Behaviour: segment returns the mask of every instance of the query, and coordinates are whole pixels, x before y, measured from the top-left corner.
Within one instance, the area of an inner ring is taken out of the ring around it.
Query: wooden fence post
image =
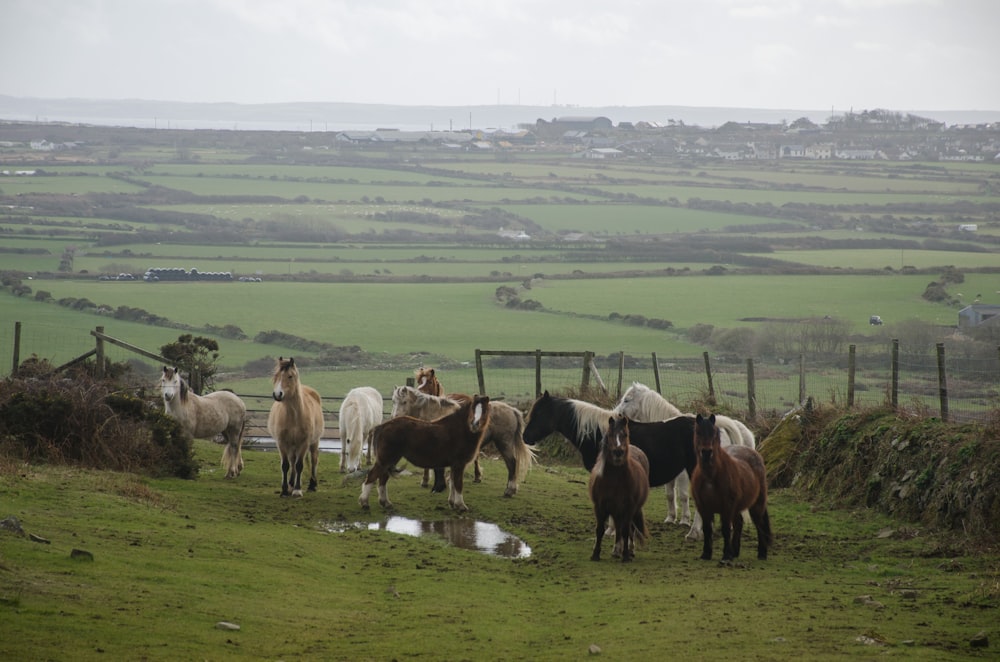
[[[848,370],[847,408],[853,408],[855,400],[855,381],[856,359],[856,345],[853,344],[849,345]]]
[[[899,364],[899,339],[892,339],[891,360],[891,383],[890,406],[894,411],[898,409]]]
[[[755,384],[754,365],[752,357],[746,360],[747,368],[747,379],[748,401],[748,415],[750,420],[752,421],[756,420],[756,401]]]
[[[477,348],[475,351],[475,360],[478,384],[480,394],[485,394],[485,386],[483,368],[482,355],[481,350]]]
[[[104,326],[97,326],[95,338],[96,338],[96,356],[95,354],[96,367],[95,374],[97,379],[104,379],[105,358],[104,343],[102,336],[104,333]]]
[[[806,387],[805,360],[803,354],[799,354],[799,380],[798,401],[799,405],[805,401]]]
[[[590,382],[591,364],[593,357],[593,352],[589,351],[584,352],[582,379],[581,384],[581,394],[586,394],[589,388]]]
[[[620,351],[619,354],[618,375],[616,396],[616,400],[621,398],[622,393],[624,365],[625,360],[625,356],[624,351]]]
[[[653,371],[654,375],[655,387],[657,393],[662,394],[659,370],[657,354],[653,351],[652,355]],[[1000,347],[998,347],[998,352],[1000,352]]]
[[[946,375],[945,366],[945,347],[944,343],[936,343],[937,355],[938,377],[941,420],[947,423],[949,419],[948,400]]]
[[[535,394],[536,398],[541,396],[542,391],[541,371],[541,361],[542,355],[540,349],[535,349]]]
[[[706,350],[703,354],[703,357],[707,379],[708,389],[708,394],[707,398],[709,406],[714,406],[716,403],[713,380],[710,362],[709,354]]]
[[[16,377],[18,374],[20,361],[19,356],[20,352],[21,322],[16,320],[14,331],[14,339],[12,363],[12,367],[11,374]]]

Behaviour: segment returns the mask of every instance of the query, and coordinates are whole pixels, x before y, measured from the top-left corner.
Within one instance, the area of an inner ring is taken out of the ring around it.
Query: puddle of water
[[[384,530],[399,534],[417,537],[426,536],[437,536],[456,547],[507,558],[526,558],[531,556],[531,548],[519,538],[501,529],[495,524],[467,519],[455,519],[436,521],[420,521],[398,516],[390,516],[386,521],[372,523],[360,522],[326,522],[321,524],[323,529],[334,534],[354,529]]]

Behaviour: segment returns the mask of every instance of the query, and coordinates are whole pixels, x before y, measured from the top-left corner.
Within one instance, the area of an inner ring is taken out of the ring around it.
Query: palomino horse
[[[638,382],[634,382],[626,391],[614,410],[634,421],[652,422],[669,419],[681,415],[679,409],[654,390]],[[667,500],[667,515],[664,522],[691,526],[685,537],[690,540],[699,540],[702,534],[702,524],[696,509],[692,521],[689,497],[690,492],[689,477],[686,473],[682,473],[665,485]],[[743,445],[755,449],[755,439],[753,433],[739,420],[723,416],[717,414],[717,427],[719,427],[723,446],[733,445]]]
[[[368,450],[368,460],[371,461],[371,439],[373,430],[383,420],[383,398],[379,391],[371,387],[357,387],[348,392],[341,405],[339,412],[339,425],[342,444],[340,463],[340,472],[354,472],[360,468],[363,447],[367,442]]]
[[[299,372],[292,358],[287,359],[279,358],[272,379],[272,394],[274,399],[267,422],[268,431],[275,440],[281,458],[282,480],[281,496],[302,497],[301,481],[305,456],[309,453],[311,473],[307,491],[315,491],[317,487],[317,469],[320,439],[324,429],[324,420],[320,395],[316,390],[301,383]]]
[[[379,503],[384,508],[392,508],[387,491],[387,482],[397,463],[404,458],[416,466],[430,468],[447,466],[451,468],[451,489],[448,502],[455,510],[468,511],[462,493],[465,467],[477,454],[490,417],[490,402],[488,396],[476,395],[454,412],[435,421],[426,421],[407,416],[393,418],[376,427],[373,437],[375,448],[375,461],[364,482],[359,500],[360,505],[367,510],[372,483],[378,482]]]
[[[743,525],[742,511],[747,509],[756,528],[758,545],[757,553],[758,559],[765,560],[772,540],[772,535],[767,507],[767,485],[765,464],[760,454],[754,449],[734,445],[722,448],[715,415],[704,417],[698,413],[695,424],[694,443],[697,455],[697,465],[691,479],[692,492],[703,523],[703,546],[702,559],[710,560],[712,556],[712,526],[714,515],[719,514],[724,544],[722,561],[727,562],[739,557]]]
[[[535,452],[523,442],[524,416],[518,409],[500,401],[491,401],[491,415],[481,446],[492,442],[503,459],[508,470],[508,479],[504,497],[512,497],[517,493],[519,481],[523,481],[535,459]],[[406,415],[425,420],[434,420],[455,411],[470,396],[454,394],[444,397],[429,395],[409,386],[399,386],[394,389],[393,398],[392,417]],[[435,483],[432,491],[443,491],[445,484],[440,471],[435,468]],[[475,481],[479,482],[481,478],[477,454],[475,465]]]
[[[243,401],[231,391],[216,391],[201,397],[191,390],[176,368],[164,366],[160,381],[160,387],[166,413],[177,420],[185,433],[193,438],[214,439],[216,435],[222,434],[226,443],[221,462],[227,478],[233,478],[239,475],[244,465],[241,453],[242,435],[246,418],[246,407]]]
[[[591,557],[591,561],[599,561],[602,541],[605,534],[605,525],[609,517],[613,520],[616,538],[615,550],[620,550],[622,563],[633,560],[635,543],[642,545],[649,535],[642,509],[648,497],[649,489],[649,464],[644,452],[629,444],[629,422],[626,417],[609,417],[607,432],[601,441],[601,451],[590,474],[588,492],[593,505],[596,519],[596,540]]]

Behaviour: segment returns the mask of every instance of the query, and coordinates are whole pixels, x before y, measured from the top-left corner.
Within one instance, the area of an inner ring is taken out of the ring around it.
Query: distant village
[[[681,121],[620,123],[616,125],[607,117],[569,116],[537,121],[534,125],[523,125],[513,132],[499,130],[443,131],[400,131],[388,129],[337,132],[336,137],[338,144],[355,146],[418,143],[437,145],[442,149],[487,151],[536,149],[540,146],[562,148],[581,158],[614,159],[641,156],[686,156],[727,160],[823,159],[1000,162],[1000,123],[949,126],[933,120],[883,110],[833,117],[827,124],[818,125],[805,118],[781,124],[729,122],[716,128],[688,126]]]
[[[299,150],[362,149],[367,147],[497,152],[538,151],[561,151],[574,158],[605,159],[678,157],[736,161],[792,159],[821,160],[957,161],[1000,163],[1000,123],[946,125],[940,121],[887,110],[868,110],[832,116],[825,124],[817,124],[805,117],[781,123],[731,122],[711,128],[685,124],[682,120],[618,122],[603,116],[565,116],[519,125],[516,130],[488,129],[408,131],[387,127],[369,131],[261,132],[294,135]],[[0,141],[0,151],[30,147],[31,151],[56,152],[86,148],[86,142],[36,139],[29,142]],[[34,174],[27,170],[1,172],[6,176]]]

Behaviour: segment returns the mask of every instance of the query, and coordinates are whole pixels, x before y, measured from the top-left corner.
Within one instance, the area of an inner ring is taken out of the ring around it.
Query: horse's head
[[[164,366],[160,381],[161,394],[165,402],[171,402],[176,396],[180,399],[184,399],[186,395],[186,384],[181,378],[179,370],[172,367]]]
[[[435,369],[431,368],[421,367],[414,371],[416,388],[420,392],[432,395],[441,395],[443,391],[442,387],[436,377]]]
[[[635,419],[639,417],[642,400],[650,389],[644,385],[638,382],[634,382],[625,392],[613,411],[623,416]]]
[[[484,429],[488,423],[490,414],[490,400],[488,396],[476,394],[473,397],[470,408],[469,417],[469,427],[472,432],[477,433]]]
[[[394,418],[410,411],[417,396],[417,392],[414,388],[407,386],[398,386],[394,388],[392,399],[393,406],[390,417]]]
[[[700,413],[696,415],[694,430],[694,448],[699,464],[709,467],[713,458],[713,454],[721,450],[721,443],[719,431],[716,425],[716,418],[714,414],[704,417]]]
[[[275,401],[281,402],[285,396],[297,393],[299,376],[298,371],[293,358],[285,359],[279,356],[272,380],[272,395]]]
[[[555,432],[555,416],[553,408],[553,400],[547,390],[533,403],[528,415],[526,425],[522,435],[526,444],[533,445]]]
[[[605,457],[605,463],[616,466],[622,466],[628,463],[630,442],[628,417],[620,416],[610,416],[608,428],[602,439],[602,451]]]

